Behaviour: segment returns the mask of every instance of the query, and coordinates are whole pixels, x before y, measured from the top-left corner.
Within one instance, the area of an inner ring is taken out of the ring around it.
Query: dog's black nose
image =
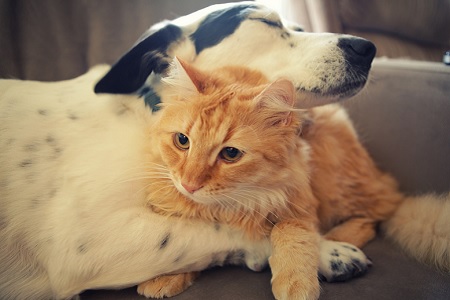
[[[365,39],[354,37],[341,37],[338,42],[338,47],[343,51],[345,59],[352,65],[356,66],[365,67],[369,67],[376,53],[376,49],[375,45],[371,42]]]

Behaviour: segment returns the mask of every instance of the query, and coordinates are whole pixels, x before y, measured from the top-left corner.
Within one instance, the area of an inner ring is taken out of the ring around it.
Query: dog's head
[[[146,86],[155,89],[161,75],[164,76],[172,59],[177,56],[202,69],[215,68],[226,65],[240,65],[260,70],[271,80],[283,77],[292,81],[297,89],[297,107],[310,107],[346,99],[360,91],[365,84],[376,50],[375,46],[369,41],[354,36],[325,33],[305,33],[299,26],[289,25],[281,19],[275,11],[255,2],[239,2],[235,3],[214,5],[191,14],[171,21],[167,21],[154,25],[111,69],[95,86],[95,93],[134,93]]]

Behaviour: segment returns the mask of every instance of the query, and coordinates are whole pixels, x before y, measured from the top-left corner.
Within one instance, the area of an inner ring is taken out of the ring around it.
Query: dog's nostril
[[[364,64],[371,63],[376,53],[376,49],[375,45],[371,42],[367,40],[361,38],[353,37],[346,37],[344,38],[340,38],[338,42],[338,47],[342,49],[345,57],[348,62],[356,64]]]
[[[367,57],[372,57],[375,55],[376,49],[375,45],[371,42],[367,40],[359,38],[352,38],[354,39],[350,39],[349,46],[356,54]]]

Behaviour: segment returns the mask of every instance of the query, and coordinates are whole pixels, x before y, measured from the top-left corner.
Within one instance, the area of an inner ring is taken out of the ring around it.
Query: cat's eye
[[[232,147],[226,147],[222,149],[220,153],[220,157],[227,162],[235,162],[239,160],[243,155],[243,152],[236,148]]]
[[[181,133],[176,133],[175,135],[174,133],[174,138],[173,138],[175,146],[182,150],[186,150],[189,149],[190,145],[190,143],[188,137]]]

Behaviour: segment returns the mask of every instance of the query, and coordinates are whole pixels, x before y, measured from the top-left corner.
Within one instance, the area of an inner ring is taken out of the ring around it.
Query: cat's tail
[[[383,224],[383,228],[388,238],[392,240],[403,248],[405,252],[418,260],[427,264],[432,265],[445,272],[450,272],[450,193],[439,196],[431,194],[415,197],[408,197],[399,207],[394,216]]]

